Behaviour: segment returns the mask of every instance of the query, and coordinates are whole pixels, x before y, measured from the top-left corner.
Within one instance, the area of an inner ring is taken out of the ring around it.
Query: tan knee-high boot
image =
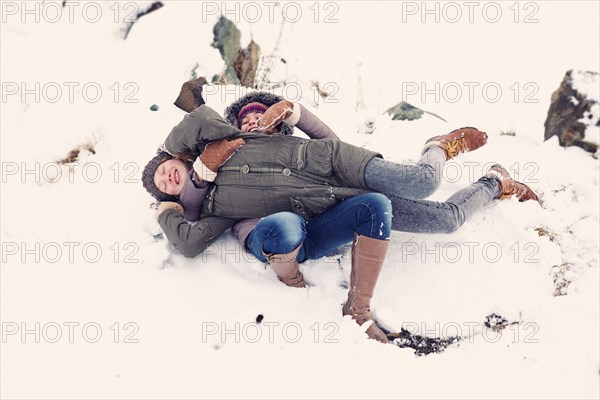
[[[268,254],[263,251],[264,255],[280,280],[284,283],[289,286],[301,288],[306,287],[306,284],[303,278],[303,274],[299,270],[299,264],[297,260],[297,256],[302,245],[300,245],[291,252],[287,254]]]
[[[360,235],[355,234],[354,241],[352,247],[352,267],[350,279],[350,286],[348,294],[348,299],[343,308],[343,315],[351,315],[354,320],[360,325],[367,323],[371,323],[366,332],[368,336],[383,343],[390,343],[385,334],[372,320],[372,315],[370,309],[370,303],[389,245],[389,241],[375,239]]]

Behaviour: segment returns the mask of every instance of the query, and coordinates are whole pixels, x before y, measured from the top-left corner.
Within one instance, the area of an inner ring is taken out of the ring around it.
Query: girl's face
[[[182,191],[188,169],[186,165],[179,159],[171,159],[162,163],[157,169],[154,175],[154,182],[157,188],[162,192],[171,195],[178,196]]]
[[[244,132],[253,132],[258,129],[258,122],[261,117],[262,117],[263,113],[259,112],[252,112],[247,114],[246,114],[242,120],[241,126],[241,130]]]

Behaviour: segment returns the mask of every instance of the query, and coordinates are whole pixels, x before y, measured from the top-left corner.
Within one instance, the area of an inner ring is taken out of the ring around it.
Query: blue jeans
[[[444,202],[420,200],[431,195],[441,184],[443,166],[446,160],[444,151],[436,147],[430,147],[421,157],[417,163],[396,163],[377,158],[372,159],[367,165],[365,171],[365,180],[367,185],[371,190],[385,194],[391,200],[393,213],[392,230],[405,232],[426,233],[451,233],[457,229],[476,211],[498,197],[499,191],[498,182],[492,178],[482,177],[476,182],[452,195]]]
[[[442,179],[443,167],[446,161],[446,155],[444,151],[438,147],[432,146],[424,152],[418,162],[402,163],[394,162],[378,158],[373,158],[367,165],[365,171],[365,180],[369,189],[386,194],[404,198],[415,199],[422,199],[427,197],[434,193],[440,186]]]
[[[368,193],[353,197],[341,202],[309,220],[305,220],[298,215],[290,212],[281,212],[262,218],[246,240],[246,245],[252,254],[263,262],[267,261],[263,253],[288,254],[302,243],[297,259],[300,263],[309,259],[316,259],[332,253],[341,246],[352,241],[355,233],[379,240],[388,240],[390,236],[392,213],[390,200],[384,195],[377,193]]]

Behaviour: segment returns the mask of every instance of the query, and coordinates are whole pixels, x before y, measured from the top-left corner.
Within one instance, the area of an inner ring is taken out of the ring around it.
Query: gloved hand
[[[193,164],[194,171],[203,180],[211,182],[216,178],[218,169],[245,143],[244,139],[239,138],[231,141],[224,139],[209,143]]]
[[[179,195],[179,204],[183,207],[184,211],[183,215],[186,220],[191,221],[198,221],[200,218],[202,205],[208,193],[210,183],[199,179],[196,174],[192,169],[186,176],[182,190]]]
[[[271,134],[277,132],[277,126],[291,115],[293,111],[294,105],[291,101],[283,100],[269,107],[262,116],[258,122],[258,126],[260,131],[264,133],[269,133]]]
[[[157,210],[157,215],[158,215],[162,214],[165,210],[170,209],[174,209],[182,214],[184,212],[183,208],[179,203],[175,202],[171,202],[167,201],[168,202],[161,202],[158,207]]]

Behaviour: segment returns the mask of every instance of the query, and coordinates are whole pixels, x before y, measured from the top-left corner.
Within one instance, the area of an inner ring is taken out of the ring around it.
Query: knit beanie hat
[[[175,158],[167,152],[159,150],[155,156],[151,159],[145,167],[142,174],[142,184],[149,193],[159,201],[163,202],[166,201],[178,201],[178,197],[160,191],[155,184],[154,181],[155,172],[162,163],[166,161]]]
[[[265,112],[268,108],[267,106],[261,103],[257,102],[252,102],[247,104],[246,104],[240,111],[237,118],[238,126],[241,130],[242,121],[245,116],[250,113],[255,112],[259,112],[264,114]]]

